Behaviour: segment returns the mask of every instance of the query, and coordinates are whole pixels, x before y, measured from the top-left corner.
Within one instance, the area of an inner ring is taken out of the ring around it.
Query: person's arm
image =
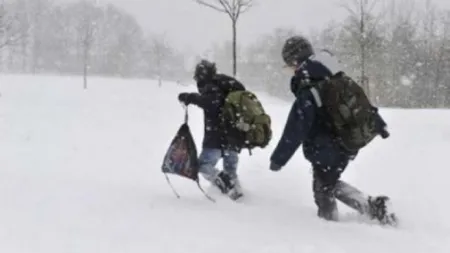
[[[311,99],[310,91],[305,90],[302,95],[297,98],[292,107],[290,112],[282,135],[270,159],[272,164],[270,169],[277,170],[286,165],[299,147],[307,137],[310,132],[312,126],[315,119],[316,110],[315,105]]]
[[[179,101],[180,101],[187,105],[192,104],[193,104],[203,109],[216,107],[220,106],[221,101],[221,97],[219,93],[208,93],[204,94],[196,93],[181,93],[179,96]]]

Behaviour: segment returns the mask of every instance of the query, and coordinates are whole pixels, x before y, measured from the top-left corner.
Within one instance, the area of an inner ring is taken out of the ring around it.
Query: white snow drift
[[[274,121],[274,140],[266,150],[254,150],[253,157],[243,150],[239,171],[247,196],[243,203],[235,203],[217,194],[212,195],[218,200],[215,204],[207,200],[192,181],[172,176],[173,183],[181,195],[181,199],[176,199],[160,171],[161,161],[171,139],[183,120],[183,111],[177,100],[178,92],[195,89],[167,83],[160,89],[154,81],[92,78],[88,91],[83,89],[79,78],[57,77],[0,76],[0,240],[0,252],[11,253],[140,253],[188,253],[234,252],[283,253],[287,252],[316,253],[402,253],[450,253],[450,206],[447,192],[450,173],[448,153],[450,149],[450,110],[414,110],[382,109],[382,113],[389,125],[392,137],[387,140],[377,139],[369,148],[365,149],[347,169],[343,178],[368,193],[390,195],[402,224],[398,229],[385,228],[363,221],[349,209],[339,205],[344,221],[338,224],[317,219],[311,192],[311,168],[303,158],[300,150],[290,163],[279,173],[269,172],[269,157],[281,133],[290,104],[259,94]],[[194,107],[190,109],[190,122],[197,144],[201,145],[203,121],[201,111]]]

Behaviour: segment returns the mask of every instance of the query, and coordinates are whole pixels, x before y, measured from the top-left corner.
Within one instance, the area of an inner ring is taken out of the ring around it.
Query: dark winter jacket
[[[311,162],[314,167],[321,167],[325,169],[345,169],[350,159],[357,155],[354,153],[350,153],[339,146],[326,126],[315,102],[312,92],[304,87],[314,82],[321,81],[336,74],[342,72],[337,61],[332,55],[327,52],[321,52],[302,63],[291,80],[291,90],[296,98],[293,104],[290,112],[281,138],[271,157],[271,162],[281,167],[285,166],[302,143],[305,158]],[[386,126],[383,120],[379,117],[380,121],[379,125],[380,129]]]
[[[237,151],[241,150],[242,143],[236,142],[231,143],[227,135],[234,134],[234,133],[225,132],[219,116],[220,112],[225,100],[225,98],[230,91],[245,90],[244,86],[234,78],[223,74],[217,74],[211,81],[205,82],[198,82],[197,85],[200,93],[188,93],[184,99],[186,104],[193,104],[198,106],[204,110],[204,131],[203,148],[223,149],[229,149]]]

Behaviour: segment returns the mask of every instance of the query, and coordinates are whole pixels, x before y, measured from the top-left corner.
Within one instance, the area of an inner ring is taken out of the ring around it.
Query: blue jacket
[[[305,158],[311,162],[314,166],[320,166],[324,168],[340,168],[344,169],[347,165],[349,160],[356,156],[356,153],[351,153],[342,148],[336,143],[321,117],[312,92],[304,87],[312,82],[321,81],[342,71],[336,58],[327,51],[323,51],[318,54],[311,57],[300,65],[291,80],[291,90],[294,94],[296,98],[291,108],[282,136],[271,157],[271,162],[281,167],[285,166],[300,146],[303,144],[303,151]],[[380,127],[386,127],[380,116]]]

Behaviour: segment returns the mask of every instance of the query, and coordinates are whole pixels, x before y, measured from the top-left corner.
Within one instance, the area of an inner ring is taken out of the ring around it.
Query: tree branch
[[[236,14],[236,20],[238,19],[240,15],[248,11],[252,6],[253,8],[253,0],[238,0],[238,6]]]
[[[241,14],[247,12],[252,6],[253,8],[253,0],[239,0],[239,5],[240,9],[239,13]]]
[[[371,2],[373,4],[370,6],[369,7],[366,5],[369,3],[366,3],[365,7],[368,7],[368,8],[367,10],[367,8],[364,10],[368,13],[372,13],[374,9],[379,2],[379,0],[375,0]]]
[[[208,3],[203,0],[194,0],[195,2],[199,4],[213,9],[217,11],[229,14],[226,9],[224,5],[222,4],[222,0],[219,0],[219,2],[221,5],[219,6]]]
[[[0,48],[2,48],[8,46],[14,45],[19,42],[19,41],[25,37],[25,35],[20,32],[18,26],[18,16],[16,15],[7,15],[3,5],[0,8],[0,37],[2,41],[0,44]]]
[[[351,15],[352,16],[358,16],[359,18],[359,14],[358,14],[353,10],[348,6],[350,5],[343,3],[345,4],[339,4],[341,7],[348,11]]]
[[[17,38],[9,38],[6,40],[0,43],[0,49],[2,49],[4,47],[13,45],[20,40],[20,37],[15,37]]]
[[[239,18],[240,14],[247,12],[252,6],[253,4],[253,0],[209,0],[211,1],[205,0],[194,0],[195,2],[199,4],[210,8],[219,12],[225,13],[234,21],[235,21]],[[209,2],[216,1],[216,3],[214,4]]]
[[[233,10],[234,5],[233,4],[233,8],[227,0],[218,0],[223,7],[226,11],[227,13],[231,15],[233,13],[234,9]]]

